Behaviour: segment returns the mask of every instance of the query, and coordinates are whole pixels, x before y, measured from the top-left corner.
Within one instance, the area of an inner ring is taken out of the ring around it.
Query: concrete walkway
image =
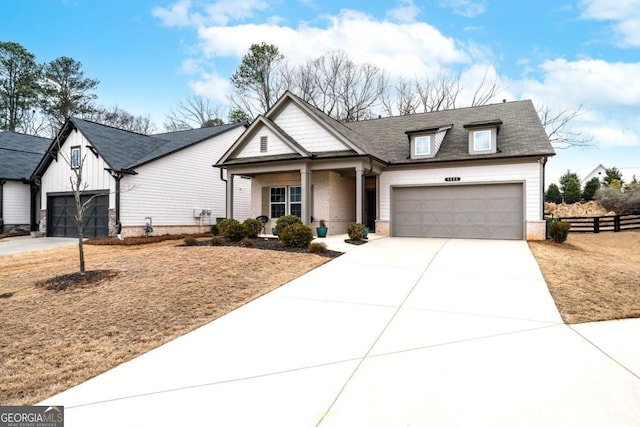
[[[18,236],[8,238],[0,239],[0,256],[49,249],[78,244],[78,238],[47,237],[40,237],[36,238],[29,236]]]
[[[640,410],[640,322],[635,320],[564,326],[526,241],[507,241],[383,238],[362,245],[276,290],[196,330],[40,404],[65,405],[65,426],[191,426],[510,426],[639,426]]]

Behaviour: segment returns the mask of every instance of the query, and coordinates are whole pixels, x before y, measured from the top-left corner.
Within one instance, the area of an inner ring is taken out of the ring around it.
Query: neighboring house
[[[255,119],[244,133],[222,157],[217,166],[227,169],[228,176],[247,176],[252,178],[252,216],[267,215],[271,227],[280,215],[298,214],[306,224],[317,225],[317,220],[326,219],[330,234],[345,234],[348,222],[361,222],[377,233],[396,236],[514,239],[545,239],[543,212],[544,169],[548,157],[555,155],[531,101],[520,101],[475,107],[346,123],[338,122],[287,91],[266,114]],[[232,199],[237,193],[229,180],[227,195]]]
[[[82,201],[90,201],[85,213],[85,237],[116,235],[120,229],[124,237],[145,234],[145,224],[152,223],[154,234],[205,232],[216,219],[226,216],[226,183],[222,171],[212,166],[246,128],[242,123],[147,136],[79,119],[73,118],[68,120],[51,144],[48,155],[43,158],[35,174],[41,180],[41,195],[40,230],[48,236],[77,236],[77,226],[74,218],[76,209],[70,182],[73,167],[83,166],[82,174],[85,185],[82,195]],[[244,219],[250,214],[250,181],[237,176],[233,186],[238,189],[234,210],[236,219]]]
[[[598,166],[582,169],[576,172],[577,175],[580,181],[581,188],[584,188],[587,183],[593,178],[598,178],[602,182],[606,175],[606,168],[602,164],[596,165]]]
[[[588,181],[595,177],[599,179],[602,183],[606,175],[606,167],[601,164],[596,166],[579,170],[576,172],[580,180],[582,189]],[[617,168],[619,170],[624,184],[628,184],[635,181],[640,181],[640,168],[628,167]]]
[[[23,231],[34,231],[29,225],[36,222],[36,214],[39,210],[38,187],[32,179],[32,174],[52,141],[49,139],[6,131],[8,132],[0,132],[0,232]]]

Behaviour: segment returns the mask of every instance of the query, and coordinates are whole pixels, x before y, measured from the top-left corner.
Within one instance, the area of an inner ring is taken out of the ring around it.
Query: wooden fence
[[[609,216],[589,217],[560,217],[557,219],[570,223],[571,227],[570,232],[589,232],[593,233],[606,232],[618,232],[628,230],[640,229],[640,212],[637,213]]]

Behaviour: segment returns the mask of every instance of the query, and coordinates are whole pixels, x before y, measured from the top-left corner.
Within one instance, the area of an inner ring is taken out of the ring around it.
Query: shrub
[[[262,230],[263,226],[262,222],[256,219],[252,218],[248,218],[242,223],[245,227],[247,232],[247,236],[251,238],[256,238],[258,235]]]
[[[239,242],[241,246],[246,247],[250,247],[254,245],[254,241],[253,239],[248,237],[244,237]]]
[[[301,220],[298,216],[294,215],[287,215],[279,217],[276,223],[275,228],[277,236],[281,236],[282,231],[288,226],[295,224],[302,224]]]
[[[362,240],[364,236],[364,232],[365,228],[364,224],[353,222],[348,224],[347,229],[347,233],[350,239],[353,240]]]
[[[214,236],[211,240],[211,242],[210,240],[211,246],[221,246],[223,243],[222,239]]]
[[[197,240],[195,237],[191,236],[188,236],[184,238],[184,244],[187,246],[193,246],[197,244]]]
[[[224,234],[227,227],[229,225],[235,222],[238,222],[234,219],[230,218],[227,218],[223,219],[219,222],[217,224],[220,233]]]
[[[247,231],[245,226],[241,223],[236,220],[231,219],[225,226],[223,233],[225,238],[233,242],[237,242],[247,236]]]
[[[549,235],[555,242],[561,243],[564,242],[567,238],[569,230],[570,230],[571,224],[567,222],[558,220],[554,220],[549,223],[548,229]]]
[[[295,223],[284,228],[279,234],[282,245],[286,247],[307,248],[314,238],[312,227],[299,223]]]
[[[220,230],[218,224],[212,224],[210,228],[211,233],[213,236],[217,236],[220,232]]]
[[[598,190],[595,197],[606,210],[613,211],[617,214],[633,213],[640,212],[640,184],[636,184],[632,183],[627,186],[623,192],[619,189],[612,187],[603,187]]]
[[[314,243],[310,243],[308,249],[310,253],[325,253],[327,250],[327,246],[325,243],[321,242],[312,242]]]

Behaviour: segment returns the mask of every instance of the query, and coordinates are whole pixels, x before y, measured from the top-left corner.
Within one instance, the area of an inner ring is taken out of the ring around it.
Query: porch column
[[[363,195],[364,183],[363,176],[364,170],[361,165],[355,168],[356,180],[356,217],[355,222],[362,223],[364,224],[363,211]]]
[[[310,199],[311,195],[311,189],[310,185],[311,181],[311,173],[308,169],[308,165],[305,164],[300,170],[301,178],[301,209],[302,223],[307,225],[310,224],[311,203]]]
[[[233,198],[234,188],[233,184],[235,175],[227,172],[226,191],[226,218],[233,218]]]

